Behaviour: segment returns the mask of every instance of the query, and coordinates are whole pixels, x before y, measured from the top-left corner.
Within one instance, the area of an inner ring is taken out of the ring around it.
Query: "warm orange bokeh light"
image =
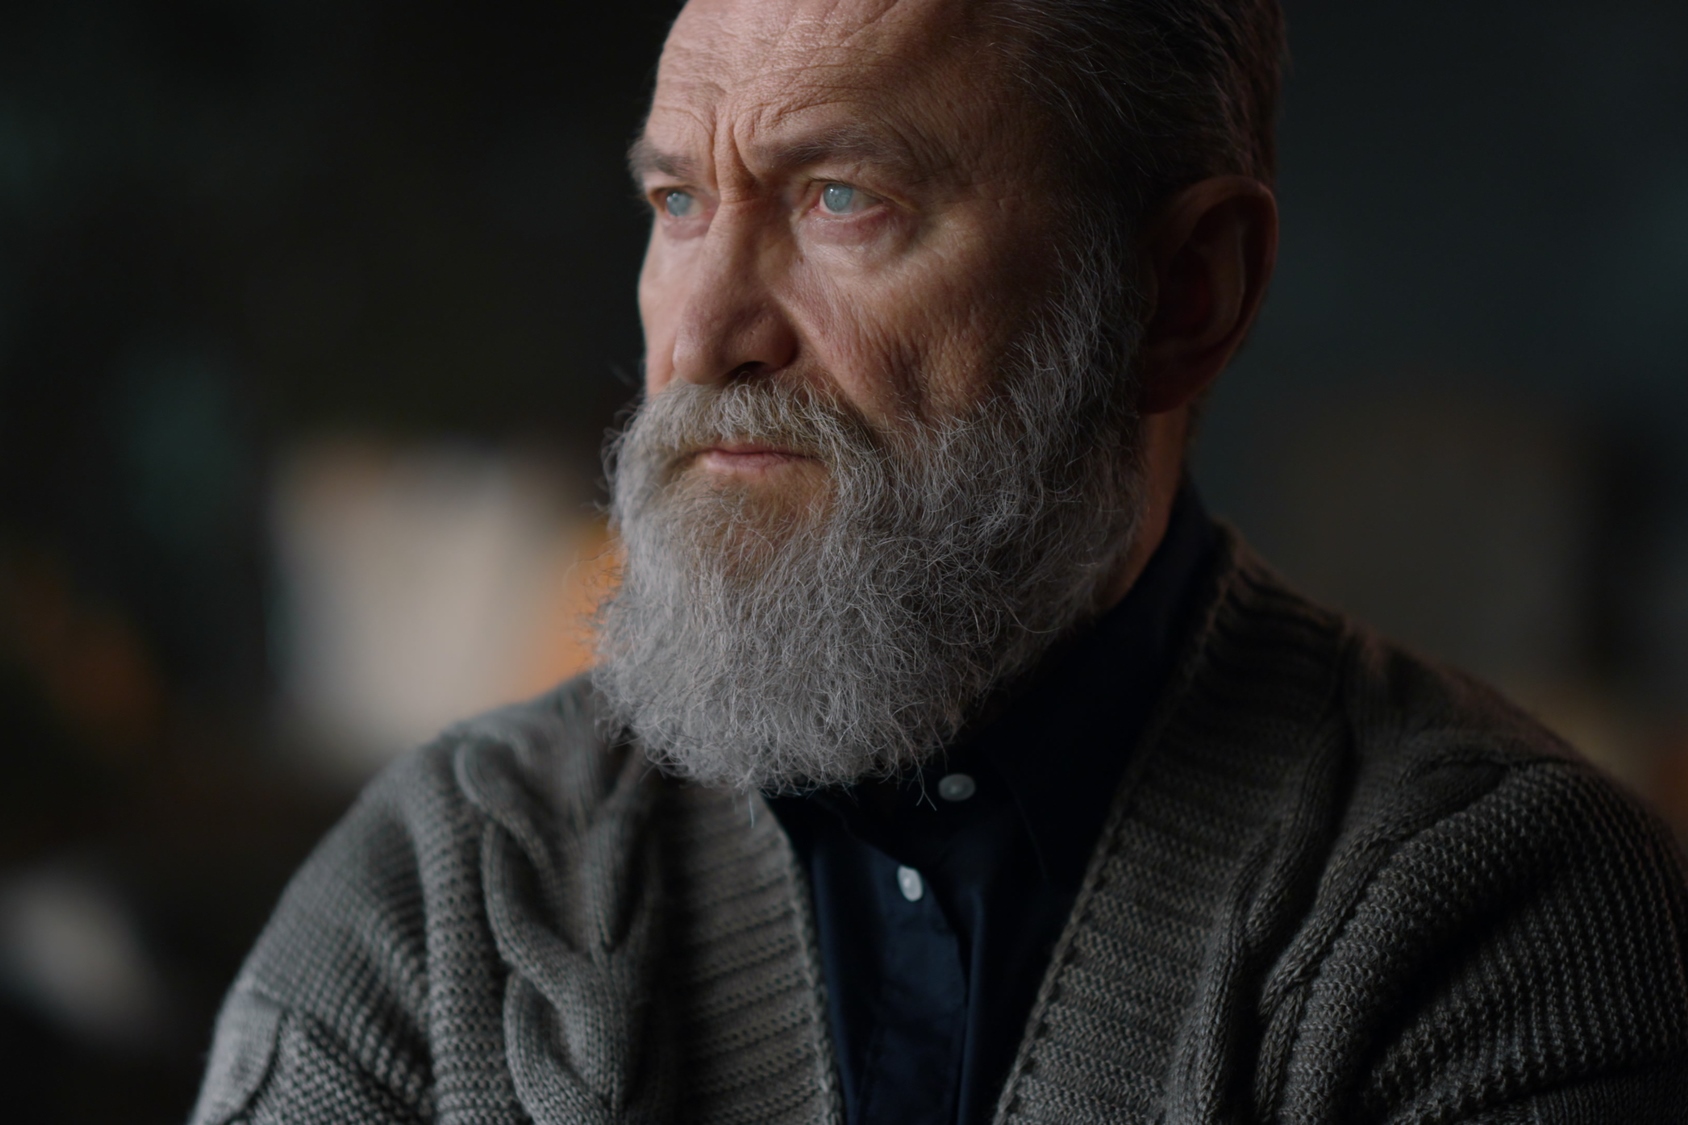
[[[64,722],[97,750],[122,757],[152,743],[159,736],[165,708],[164,685],[135,625],[113,608],[90,600],[77,590],[63,568],[47,556],[16,560],[0,569],[0,603],[13,655],[40,684],[43,694]]]
[[[612,589],[619,566],[618,544],[601,519],[583,527],[559,563],[548,597],[535,610],[543,623],[535,632],[536,640],[522,665],[512,698],[528,698],[586,670],[593,662],[593,617],[604,596]]]

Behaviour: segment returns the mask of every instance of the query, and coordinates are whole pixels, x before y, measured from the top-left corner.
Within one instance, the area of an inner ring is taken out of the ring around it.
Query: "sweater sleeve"
[[[410,809],[425,792],[428,763],[413,757],[376,781],[295,875],[225,1002],[214,1033],[211,1055],[192,1125],[360,1121],[406,1123],[430,1117],[433,1084],[428,1046],[428,958],[420,846]]]
[[[336,1125],[349,1121],[420,1125],[429,1117],[415,1091],[401,1092],[368,1068],[357,1054],[315,1018],[301,1011],[285,1009],[254,992],[239,989],[227,999],[220,1019],[210,1064],[192,1125]]]
[[[1398,843],[1367,882],[1305,992],[1281,1107],[1284,1120],[1411,1122],[1471,1120],[1553,1122],[1688,1120],[1688,957],[1688,897],[1679,853],[1663,829],[1612,785],[1576,762],[1539,761],[1513,767],[1483,796]]]

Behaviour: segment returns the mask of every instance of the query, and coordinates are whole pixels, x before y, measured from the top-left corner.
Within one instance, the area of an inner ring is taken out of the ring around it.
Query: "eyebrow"
[[[629,148],[627,158],[629,171],[635,182],[639,182],[652,173],[659,173],[679,179],[691,179],[692,162],[687,158],[667,153],[660,149],[642,132]]]
[[[939,175],[951,162],[936,158],[931,146],[887,130],[848,124],[817,131],[793,140],[755,147],[752,154],[756,164],[777,171],[790,171],[835,159],[888,168],[912,180],[922,180]],[[629,171],[637,183],[654,172],[684,180],[696,180],[697,164],[690,157],[662,150],[643,132],[630,148],[628,156]]]

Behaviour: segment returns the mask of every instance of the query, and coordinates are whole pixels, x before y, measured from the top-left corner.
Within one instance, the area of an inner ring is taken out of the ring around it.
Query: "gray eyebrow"
[[[916,181],[938,175],[949,162],[934,159],[928,146],[915,144],[896,132],[844,124],[787,142],[777,142],[758,147],[755,152],[757,163],[783,171],[838,159],[889,167]],[[655,172],[683,180],[695,179],[696,163],[688,157],[662,151],[643,133],[630,147],[628,156],[629,170],[636,182]]]
[[[897,132],[852,125],[842,125],[786,143],[772,145],[758,156],[774,167],[795,168],[838,159],[893,168],[911,176],[923,178],[934,173],[939,162],[933,159],[927,146],[915,144]]]
[[[661,151],[643,132],[631,145],[627,156],[629,171],[635,182],[640,182],[648,173],[657,172],[679,179],[690,179],[693,165],[690,159]]]

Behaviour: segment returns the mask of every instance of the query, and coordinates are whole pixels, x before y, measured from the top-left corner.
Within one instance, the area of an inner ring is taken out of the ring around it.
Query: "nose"
[[[791,364],[798,350],[798,336],[770,281],[778,268],[779,248],[761,235],[752,215],[724,207],[713,219],[693,268],[693,275],[674,339],[672,359],[674,376],[702,386],[779,371]]]

